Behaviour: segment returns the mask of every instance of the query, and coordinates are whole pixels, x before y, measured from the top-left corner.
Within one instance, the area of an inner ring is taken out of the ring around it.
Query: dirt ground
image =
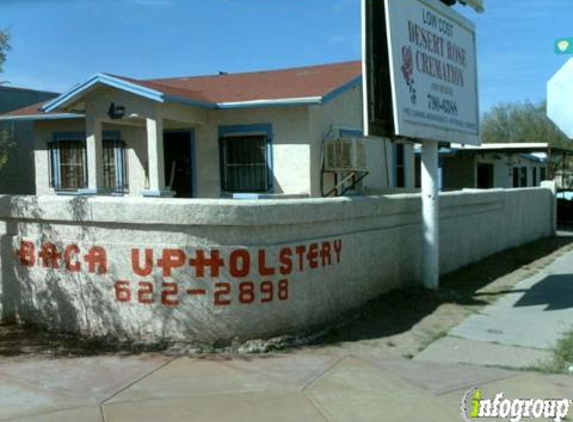
[[[545,267],[562,254],[573,249],[573,237],[559,236],[541,240],[494,255],[442,277],[440,290],[436,292],[427,291],[420,286],[393,291],[380,297],[358,309],[341,316],[338,321],[295,337],[287,336],[265,341],[255,341],[240,345],[226,345],[218,349],[183,345],[157,345],[152,347],[129,344],[118,345],[112,341],[82,339],[72,335],[58,335],[28,326],[0,323],[0,360],[20,360],[44,358],[57,358],[111,354],[136,354],[149,351],[171,354],[202,353],[247,353],[276,351],[287,353],[347,354],[356,351],[366,354],[370,351],[380,357],[402,357],[411,358],[433,342],[446,334],[449,329],[462,322],[467,316],[496,299],[499,295],[520,281]]]

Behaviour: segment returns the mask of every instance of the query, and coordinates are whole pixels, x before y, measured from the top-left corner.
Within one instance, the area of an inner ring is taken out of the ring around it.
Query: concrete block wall
[[[102,197],[0,196],[0,228],[2,305],[4,317],[18,316],[23,320],[41,324],[51,329],[150,342],[162,340],[184,340],[201,343],[253,339],[288,333],[327,321],[337,314],[360,305],[386,291],[420,281],[421,252],[420,197],[416,194],[353,198],[233,201],[121,198]],[[553,234],[552,209],[554,198],[549,188],[457,192],[441,195],[441,270],[447,273],[495,252]]]

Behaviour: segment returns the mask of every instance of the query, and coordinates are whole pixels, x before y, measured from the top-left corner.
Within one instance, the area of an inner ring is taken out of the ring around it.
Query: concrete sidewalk
[[[573,397],[573,377],[544,375],[462,365],[447,365],[438,363],[379,359],[374,355],[336,357],[317,355],[277,355],[237,358],[214,357],[201,359],[183,357],[172,359],[156,355],[146,355],[134,357],[98,357],[0,364],[0,421],[73,422],[108,422],[243,421],[258,422],[369,421],[461,421],[460,403],[463,396],[470,387],[478,386],[492,395],[502,390],[507,397]]]
[[[461,324],[449,331],[448,335],[429,346],[425,351],[418,355],[416,359],[448,363],[468,363],[482,365],[507,366],[519,368],[540,366],[552,359],[551,350],[564,333],[573,330],[573,251],[569,251],[542,270],[522,281],[508,291],[501,294],[498,300],[468,318]]]

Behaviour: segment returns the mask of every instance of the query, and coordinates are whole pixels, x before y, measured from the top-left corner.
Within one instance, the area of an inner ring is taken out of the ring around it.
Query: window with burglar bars
[[[115,140],[103,140],[103,152],[104,188],[110,189],[116,192],[123,192],[127,191],[127,180],[125,172],[126,167],[125,146],[123,141]]]
[[[54,141],[49,143],[50,175],[50,186],[57,190],[68,191],[74,191],[87,188],[88,175],[85,136],[81,134],[74,136],[65,133],[59,137],[54,135]],[[104,178],[102,187],[113,192],[124,193],[127,189],[125,143],[120,140],[103,138],[103,172]]]
[[[231,193],[263,193],[270,191],[270,176],[269,165],[268,140],[266,135],[246,135],[228,136],[222,136],[220,141],[222,154],[222,190]]]
[[[59,172],[57,179],[59,182],[59,188],[65,190],[73,190],[87,187],[87,174],[85,142],[73,140],[62,142],[58,142],[58,151],[56,165],[52,164],[53,169]]]

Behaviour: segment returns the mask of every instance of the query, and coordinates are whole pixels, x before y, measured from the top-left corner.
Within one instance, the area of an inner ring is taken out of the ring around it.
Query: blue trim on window
[[[125,156],[126,143],[118,139],[114,140],[114,150],[115,166],[116,170],[115,175],[115,187],[114,192],[123,194],[128,188],[126,173],[126,154]]]
[[[49,141],[48,144],[49,168],[50,172],[50,187],[57,189],[59,189],[61,185],[60,184],[59,161],[59,150],[57,146],[57,141]]]
[[[219,137],[222,137],[232,135],[244,134],[255,133],[259,134],[261,133],[266,134],[268,140],[272,138],[272,123],[267,123],[265,124],[241,125],[227,125],[219,126]]]
[[[56,141],[55,146],[55,156],[54,154],[56,166],[55,171],[55,187],[56,185],[58,189],[61,189],[61,173],[60,175],[61,163],[60,150]]]
[[[267,193],[274,193],[274,179],[273,146],[273,128],[272,123],[266,123],[264,124],[234,125],[223,125],[218,127],[219,141],[219,153],[220,159],[219,163],[221,186],[221,192],[224,193],[223,188],[222,190],[224,179],[224,158],[223,138],[229,136],[245,134],[263,134],[266,136],[267,150]]]
[[[52,137],[53,141],[86,141],[86,131],[60,131],[58,132],[53,132]],[[103,130],[102,133],[102,138],[108,140],[119,140],[121,137],[121,132],[118,130]]]
[[[55,142],[60,141],[85,141],[86,139],[86,135],[85,131],[67,131],[63,132],[53,132],[52,136],[52,140]]]
[[[339,136],[342,138],[363,138],[363,130],[359,129],[352,129],[343,128],[339,129]]]
[[[59,131],[52,133],[52,141],[48,142],[49,155],[52,184],[54,189],[61,189],[61,176],[60,171],[61,167],[60,156],[60,151],[58,146],[58,142],[75,141],[86,141],[86,131]],[[125,142],[121,141],[121,134],[120,130],[104,130],[102,133],[102,139],[114,141],[114,152],[116,171],[116,186],[113,192],[123,194],[128,187],[126,173],[126,171]],[[85,180],[88,181],[87,157],[84,153],[84,158],[83,167]],[[76,192],[85,194],[88,190],[84,189],[85,192]],[[68,194],[75,191],[66,191]]]

